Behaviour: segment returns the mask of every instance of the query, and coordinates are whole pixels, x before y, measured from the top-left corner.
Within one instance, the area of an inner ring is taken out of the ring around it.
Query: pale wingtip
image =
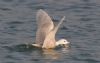
[[[63,16],[62,20],[66,20],[64,19],[67,17]]]
[[[40,11],[44,11],[41,9],[37,10]]]
[[[39,9],[38,12],[44,12],[44,10],[43,9]]]
[[[37,12],[37,16],[41,16],[40,15],[42,16],[46,14],[47,14],[43,9],[39,9]]]

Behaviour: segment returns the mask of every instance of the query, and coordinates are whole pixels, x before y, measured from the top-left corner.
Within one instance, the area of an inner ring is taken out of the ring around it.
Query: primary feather
[[[51,19],[46,12],[40,9],[37,13],[36,17],[37,23],[37,28],[36,37],[36,41],[34,41],[38,44],[43,44],[44,40],[45,39],[47,34],[54,28],[54,25]]]

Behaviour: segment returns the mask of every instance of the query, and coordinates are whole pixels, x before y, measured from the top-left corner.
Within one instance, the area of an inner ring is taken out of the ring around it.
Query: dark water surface
[[[100,63],[100,0],[0,0],[0,63]],[[57,39],[62,38],[67,38],[71,43],[71,48],[66,49],[64,48],[57,49],[53,50],[44,50],[32,48],[31,46],[25,46],[25,44],[30,44],[34,42],[36,29],[36,20],[35,18],[37,10],[40,10],[38,9],[43,9],[51,15],[52,17],[56,22],[60,20],[63,17],[61,16],[66,16],[66,19],[59,30],[57,34]]]

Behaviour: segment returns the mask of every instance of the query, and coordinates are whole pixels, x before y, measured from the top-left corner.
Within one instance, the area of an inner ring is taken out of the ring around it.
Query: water
[[[0,0],[0,63],[41,63],[100,63],[100,0]],[[57,39],[63,38],[67,38],[71,43],[70,45],[71,47],[67,49],[66,48],[62,48],[51,50],[46,50],[36,49],[30,46],[26,46],[26,44],[30,44],[34,42],[36,29],[36,18],[35,18],[37,10],[40,10],[38,9],[43,9],[47,12],[48,12],[55,22],[57,22],[63,17],[61,16],[66,16],[66,19],[59,30],[57,34]]]

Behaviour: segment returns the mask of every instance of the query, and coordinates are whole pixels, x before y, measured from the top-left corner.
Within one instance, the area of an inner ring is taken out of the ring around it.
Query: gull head
[[[60,40],[56,42],[56,46],[60,45],[65,47],[69,44],[71,43],[65,39],[60,39]]]

